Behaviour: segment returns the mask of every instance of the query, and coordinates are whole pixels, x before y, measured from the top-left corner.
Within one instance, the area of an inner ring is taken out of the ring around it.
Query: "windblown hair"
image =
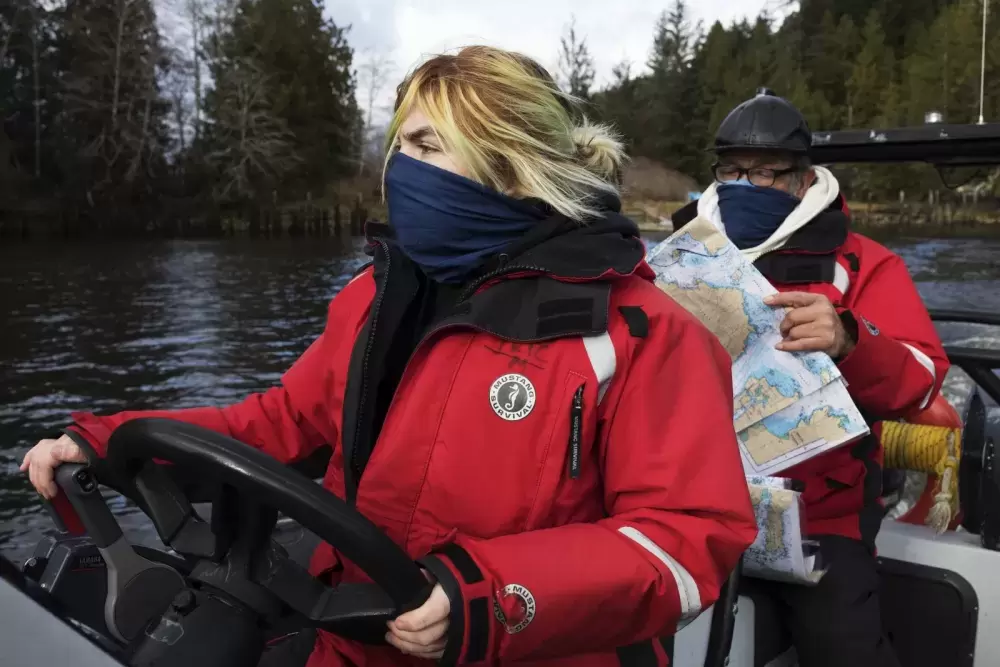
[[[537,198],[568,217],[582,221],[597,215],[595,196],[602,191],[617,194],[625,155],[619,137],[607,126],[591,123],[577,111],[578,100],[562,92],[545,69],[524,55],[485,46],[469,46],[454,55],[438,55],[416,68],[398,87],[394,114],[388,133],[386,165],[399,145],[400,126],[414,109],[424,113],[446,150],[464,163],[472,180],[518,198]]]

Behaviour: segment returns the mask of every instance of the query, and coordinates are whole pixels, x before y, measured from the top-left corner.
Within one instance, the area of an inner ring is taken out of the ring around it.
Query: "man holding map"
[[[702,225],[722,233],[777,291],[762,297],[762,303],[778,310],[780,325],[772,347],[788,352],[826,353],[837,364],[818,373],[839,374],[844,382],[831,383],[824,391],[847,391],[867,422],[903,417],[927,407],[938,393],[949,364],[929,316],[901,259],[875,242],[851,231],[845,200],[832,173],[808,162],[812,135],[802,115],[788,102],[763,89],[758,95],[735,108],[719,127],[715,141],[714,184],[673,217],[675,230]],[[778,475],[803,483],[807,535],[819,541],[821,561],[827,572],[816,586],[766,582],[762,587],[782,612],[782,619],[797,649],[801,667],[843,666],[876,667],[899,665],[881,630],[874,542],[881,520],[881,446],[871,434],[852,441],[801,461],[758,471],[751,460],[747,472]],[[734,416],[744,444],[753,437],[762,465],[766,458],[780,462],[780,442],[820,441],[818,422],[848,419],[832,408],[818,411],[776,436],[774,403],[789,397],[781,371],[748,378],[736,400]],[[737,311],[749,336],[755,329],[747,302],[735,289],[730,312]],[[723,342],[735,360],[744,352],[744,338],[727,327]],[[681,302],[694,299],[691,284],[662,285]],[[710,243],[690,250],[711,254]],[[808,366],[816,355],[800,355]],[[718,300],[726,288],[715,287]]]

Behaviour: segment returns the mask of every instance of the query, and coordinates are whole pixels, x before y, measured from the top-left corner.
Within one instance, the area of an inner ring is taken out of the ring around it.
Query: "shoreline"
[[[302,238],[349,237],[362,235],[365,220],[385,220],[387,211],[381,202],[371,203],[356,198],[348,202],[303,202],[284,206],[277,209],[258,211],[248,217],[225,215],[218,220],[182,221],[156,228],[143,226],[83,228],[28,216],[16,221],[0,221],[0,239],[7,241],[95,241],[175,239]],[[876,239],[907,237],[1000,237],[1000,209],[983,206],[960,206],[949,203],[934,205],[849,202],[853,230]],[[640,200],[625,198],[621,211],[634,221],[643,233],[667,236],[671,233],[670,216],[687,203],[678,201]]]
[[[875,225],[852,222],[851,230],[877,240],[908,237],[919,238],[989,238],[1000,237],[1000,224],[975,222],[944,224],[946,223],[926,223],[916,224],[900,222],[879,224]],[[665,238],[673,232],[672,226],[651,222],[636,222],[641,233],[654,234]]]
[[[923,237],[989,237],[1000,236],[1000,209],[987,209],[983,207],[959,206],[948,203],[933,206],[925,204],[875,204],[848,201],[852,230],[874,238]],[[669,223],[669,217],[688,202],[626,201],[623,206],[623,213],[634,220],[642,232],[669,235],[674,230]]]

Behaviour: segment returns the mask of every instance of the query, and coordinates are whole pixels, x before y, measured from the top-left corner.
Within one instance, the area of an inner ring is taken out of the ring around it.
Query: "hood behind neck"
[[[637,224],[620,213],[620,200],[612,195],[602,195],[598,201],[602,216],[585,222],[578,222],[559,214],[555,214],[505,250],[495,266],[531,267],[557,278],[572,280],[593,280],[609,274],[630,275],[640,266],[645,256],[645,250]]]
[[[817,178],[799,204],[766,241],[755,247],[740,250],[752,263],[763,255],[783,248],[792,236],[829,207],[838,198],[840,191],[839,184],[835,176],[823,166],[813,166]],[[713,183],[702,195],[697,204],[698,215],[709,220],[724,233],[725,229],[722,221],[717,190],[718,183]]]

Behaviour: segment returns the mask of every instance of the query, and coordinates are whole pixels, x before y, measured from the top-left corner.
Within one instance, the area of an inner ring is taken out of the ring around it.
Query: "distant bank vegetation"
[[[382,215],[376,186],[382,139],[374,121],[375,101],[404,74],[378,53],[355,54],[345,27],[325,17],[323,0],[130,0],[20,0],[0,5],[0,236],[321,234],[355,231],[365,217]],[[977,119],[981,0],[802,0],[780,20],[768,15],[727,26],[692,24],[686,2],[674,0],[654,28],[653,47],[646,63],[619,63],[609,84],[598,90],[586,38],[572,24],[552,51],[559,54],[559,83],[586,102],[585,112],[620,128],[636,161],[626,178],[627,209],[648,224],[707,184],[712,132],[728,111],[764,84],[798,104],[815,130],[919,124],[926,110],[939,110],[953,123]],[[846,193],[869,210],[868,221],[899,219],[977,210],[991,220],[999,183],[974,174],[975,197],[949,192],[935,172],[921,166],[838,168]],[[1000,120],[1000,21],[991,21],[987,41],[986,118]]]

